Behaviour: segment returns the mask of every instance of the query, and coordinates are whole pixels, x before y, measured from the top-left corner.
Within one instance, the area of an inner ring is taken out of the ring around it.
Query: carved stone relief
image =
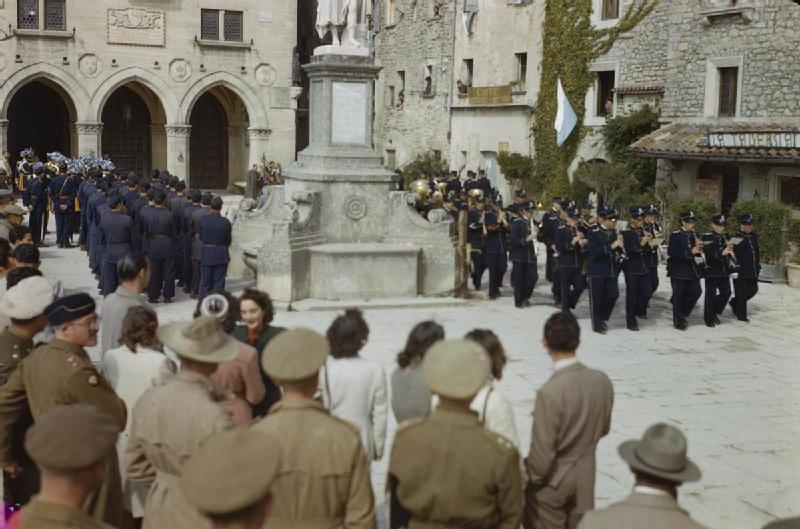
[[[148,46],[165,46],[166,13],[162,11],[129,8],[127,9],[108,9],[108,43],[115,44],[126,44]]]
[[[265,63],[257,66],[255,72],[256,79],[259,84],[263,86],[272,86],[275,82],[277,77],[277,73],[274,67],[269,64]]]
[[[79,65],[78,63],[79,71],[86,77],[95,77],[100,73],[102,66],[100,59],[94,54],[84,54],[79,59]]]
[[[170,74],[175,81],[181,82],[185,81],[190,77],[191,73],[191,66],[186,60],[182,59],[174,59],[170,64],[170,69],[169,67]]]

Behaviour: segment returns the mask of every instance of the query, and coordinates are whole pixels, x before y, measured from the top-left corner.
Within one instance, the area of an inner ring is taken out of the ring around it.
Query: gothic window
[[[201,40],[222,40],[230,42],[243,42],[243,12],[239,11],[228,11],[208,9],[201,9]]]
[[[737,109],[737,97],[738,71],[738,67],[726,67],[718,69],[719,73],[719,104],[718,115],[721,117],[735,117]]]
[[[201,39],[206,40],[219,40],[219,16],[220,14],[219,10],[201,9]]]
[[[44,30],[66,30],[65,4],[65,0],[44,0]]]
[[[41,28],[48,30],[58,30],[62,31],[66,29],[66,4],[65,0],[18,0],[18,29],[37,30]]]
[[[18,0],[18,29],[39,29],[39,0]]]
[[[241,42],[243,39],[243,12],[239,11],[225,11],[224,22],[224,36],[226,41],[230,41]]]
[[[602,7],[601,20],[611,20],[619,18],[619,0],[602,0]]]

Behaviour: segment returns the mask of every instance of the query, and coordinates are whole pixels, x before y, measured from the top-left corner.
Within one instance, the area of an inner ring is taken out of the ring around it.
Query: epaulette
[[[494,436],[497,442],[504,450],[508,451],[512,450],[516,450],[516,448],[512,442],[508,439],[502,435],[494,433]]]
[[[413,419],[409,419],[398,424],[397,429],[397,433],[408,428],[422,424],[426,420],[423,418],[415,418]]]

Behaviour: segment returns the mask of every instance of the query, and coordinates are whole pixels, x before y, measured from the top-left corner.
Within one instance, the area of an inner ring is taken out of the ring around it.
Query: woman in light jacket
[[[355,425],[361,433],[362,443],[369,461],[381,460],[383,454],[387,427],[387,389],[383,367],[378,363],[359,356],[359,352],[367,342],[369,329],[359,309],[349,309],[334,320],[327,331],[327,337],[330,344],[330,355],[320,373],[320,386],[324,403],[331,414]]]
[[[503,436],[513,443],[515,447],[519,450],[519,442],[511,405],[510,401],[494,387],[494,381],[502,379],[502,372],[507,360],[504,349],[497,336],[491,330],[475,329],[465,335],[465,339],[476,342],[486,350],[490,357],[492,369],[492,374],[483,387],[473,400],[470,407],[474,411],[478,413],[480,422],[488,429]]]
[[[113,389],[124,402],[129,411],[133,409],[140,396],[148,389],[168,379],[176,370],[175,364],[161,351],[161,346],[155,334],[158,324],[156,313],[149,308],[142,306],[134,306],[128,310],[123,320],[120,347],[107,351],[104,358],[104,372]],[[127,467],[122,463],[120,470],[122,481],[124,508],[135,518],[141,518],[144,513],[144,504],[147,493],[146,488],[127,479]],[[117,450],[120,461],[124,462],[130,431],[130,420],[118,438]]]
[[[423,419],[430,415],[432,395],[424,381],[421,365],[425,352],[436,342],[445,338],[443,327],[433,321],[423,321],[416,325],[409,334],[405,347],[397,356],[398,368],[392,374],[391,378],[392,400],[392,408],[398,424],[413,419]]]

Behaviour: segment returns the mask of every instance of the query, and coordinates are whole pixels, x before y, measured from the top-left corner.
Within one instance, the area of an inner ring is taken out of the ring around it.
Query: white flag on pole
[[[577,124],[577,117],[573,109],[566,96],[559,77],[557,84],[557,112],[554,126],[557,133],[557,146],[561,146],[569,136]]]

